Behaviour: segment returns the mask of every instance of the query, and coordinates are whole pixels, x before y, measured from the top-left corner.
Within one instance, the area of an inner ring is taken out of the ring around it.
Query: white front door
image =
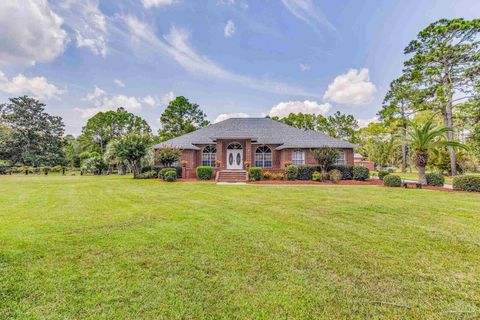
[[[234,149],[232,150],[227,150],[227,169],[233,170],[238,169],[243,169],[243,150]]]

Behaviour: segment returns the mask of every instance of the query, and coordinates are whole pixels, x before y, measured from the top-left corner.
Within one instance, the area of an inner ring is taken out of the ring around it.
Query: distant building
[[[371,171],[373,171],[375,170],[375,166],[374,162],[366,160],[364,159],[366,158],[361,155],[356,153],[354,155],[354,165],[361,166],[363,166],[367,168]]]

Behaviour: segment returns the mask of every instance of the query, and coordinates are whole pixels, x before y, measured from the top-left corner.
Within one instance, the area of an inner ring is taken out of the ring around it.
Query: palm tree
[[[444,146],[463,147],[459,142],[445,140],[447,133],[454,130],[450,127],[441,127],[437,128],[430,120],[420,127],[413,125],[413,129],[409,132],[409,142],[414,153],[414,160],[419,172],[419,183],[425,186],[426,182],[425,168],[427,164],[430,151],[436,148]]]

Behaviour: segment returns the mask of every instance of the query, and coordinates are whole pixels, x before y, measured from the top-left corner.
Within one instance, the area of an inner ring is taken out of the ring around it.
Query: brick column
[[[224,159],[223,153],[224,155],[224,144],[222,140],[218,139],[216,143],[216,159],[222,161],[220,168],[222,171],[225,167]]]
[[[252,155],[252,151],[251,140],[246,140],[245,143],[244,161],[249,161],[251,162],[251,166],[253,166]],[[245,168],[244,164],[243,167],[244,168]]]

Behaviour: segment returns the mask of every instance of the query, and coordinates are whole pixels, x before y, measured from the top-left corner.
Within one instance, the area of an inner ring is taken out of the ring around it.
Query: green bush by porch
[[[196,168],[196,175],[198,179],[203,180],[209,180],[212,178],[213,168],[209,166],[200,166]]]

